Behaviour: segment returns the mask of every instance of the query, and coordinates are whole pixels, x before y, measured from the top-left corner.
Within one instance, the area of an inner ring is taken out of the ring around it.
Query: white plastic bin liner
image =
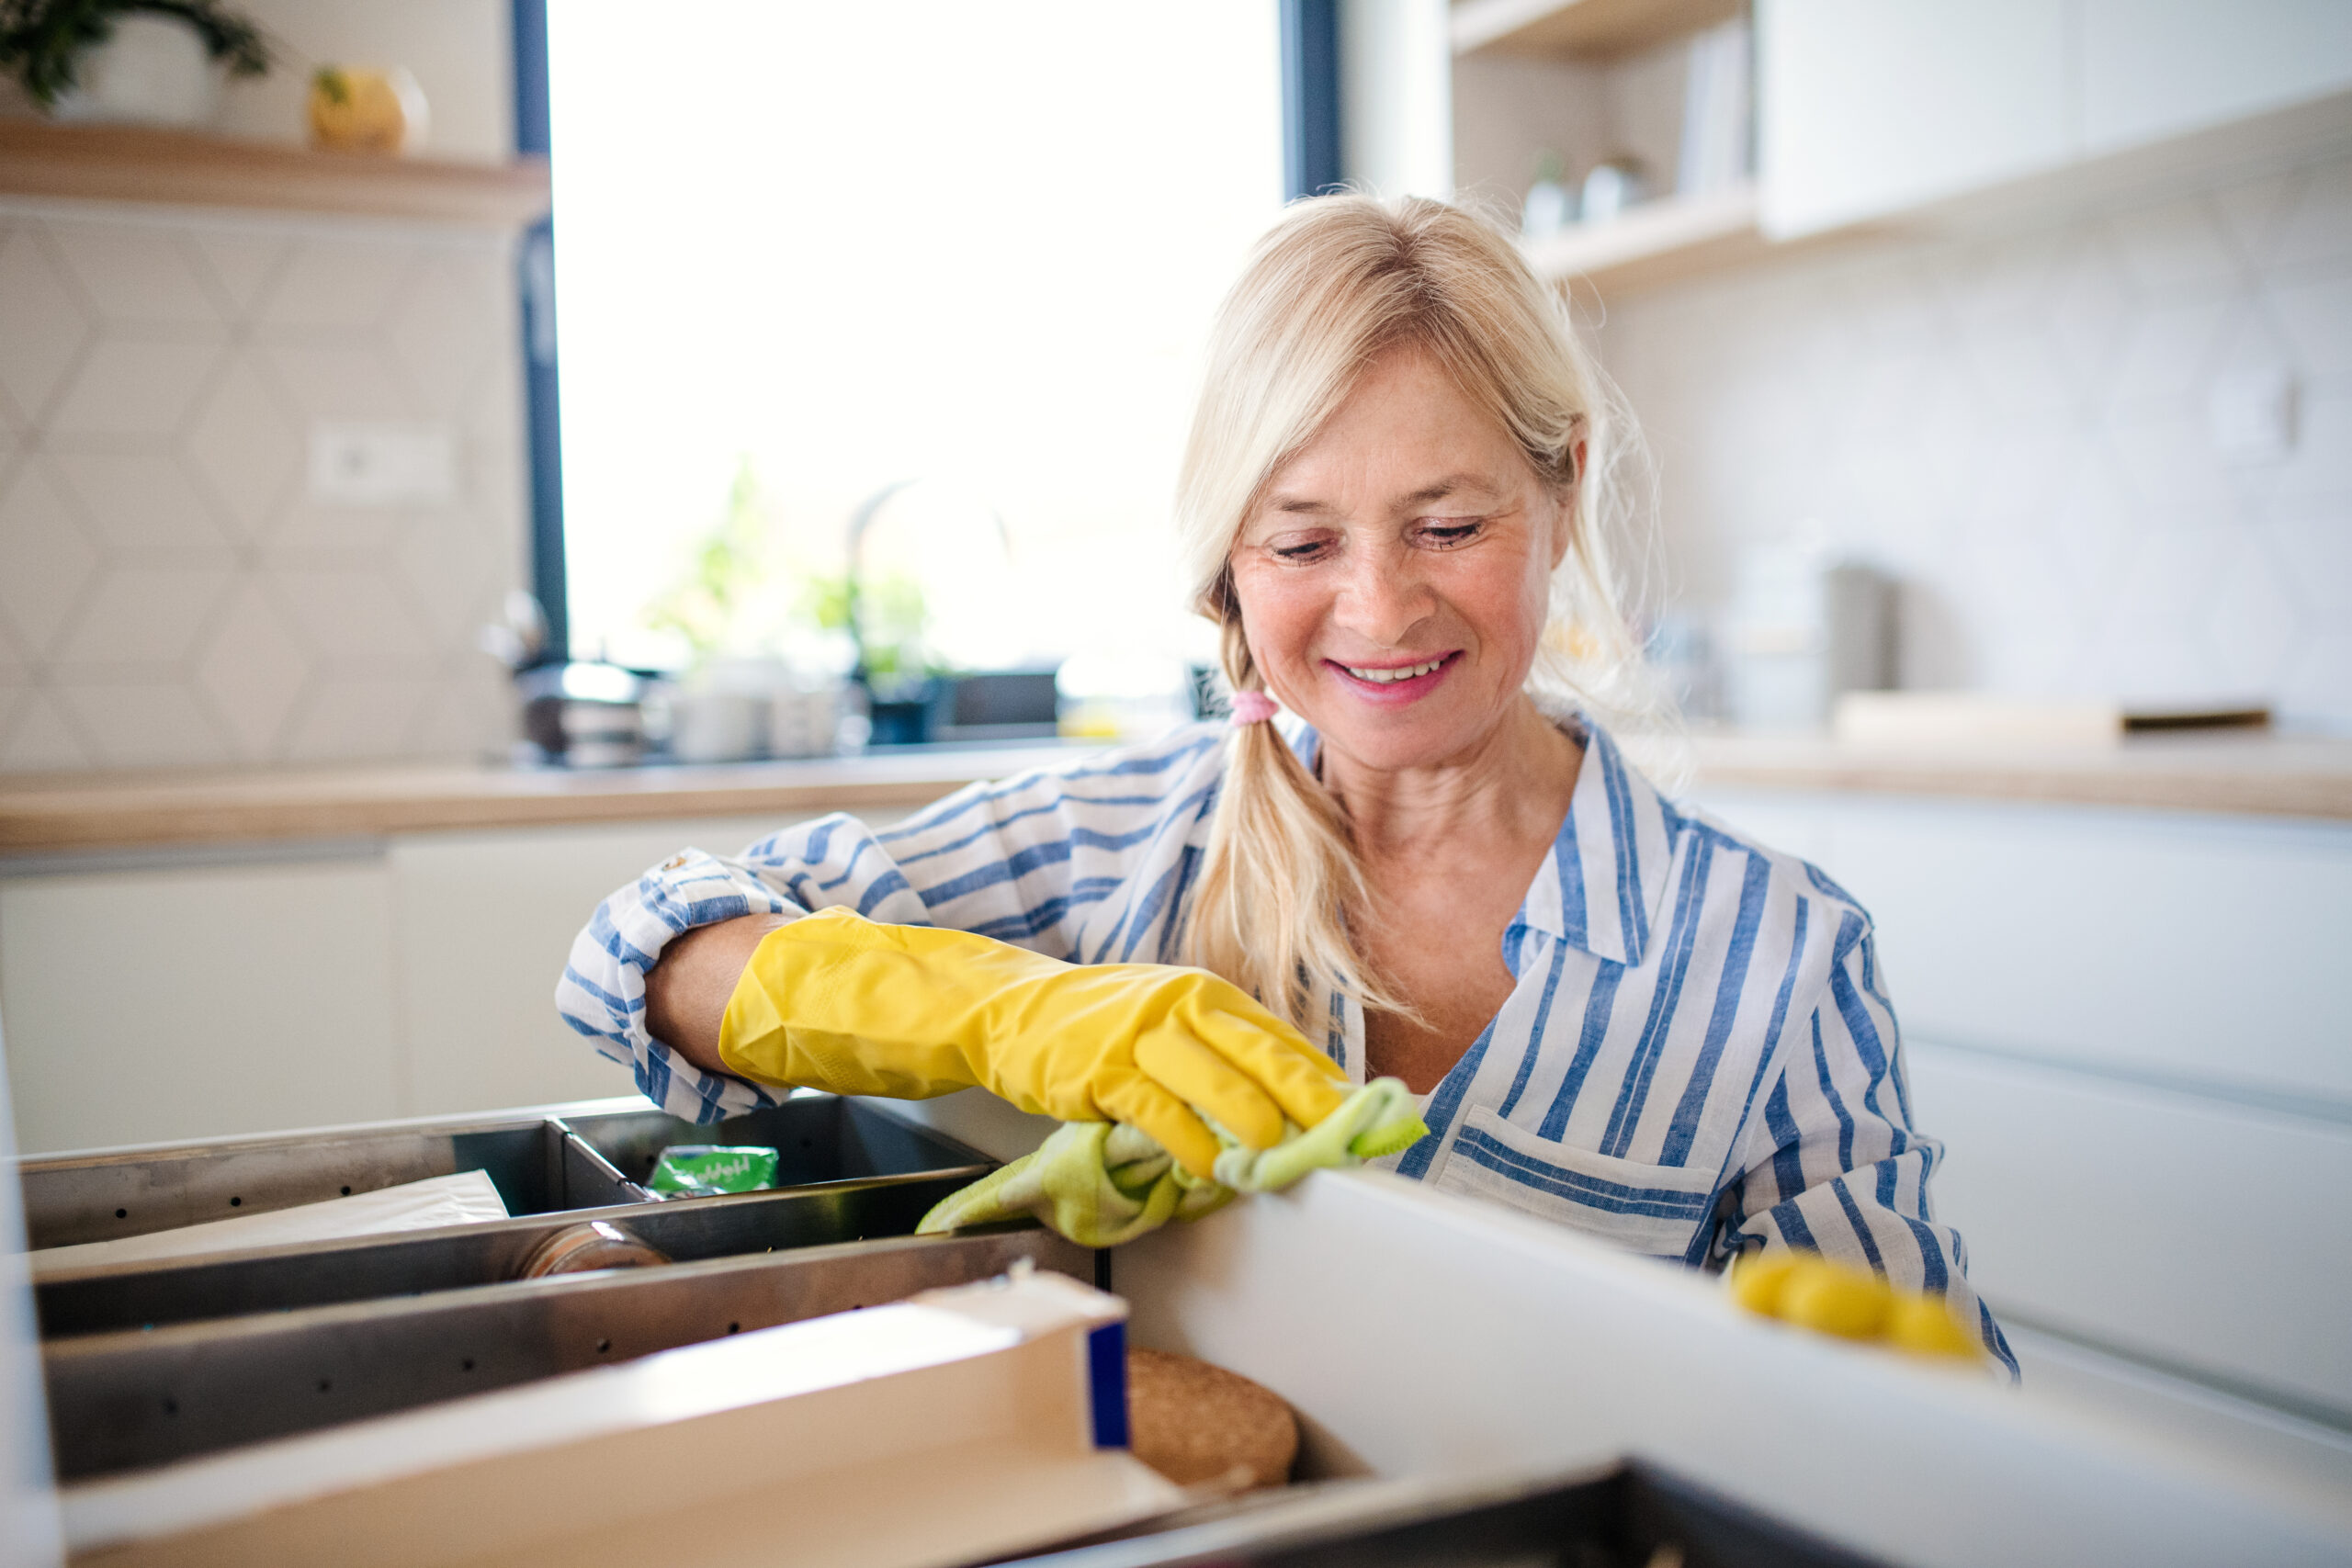
[[[63,1269],[147,1260],[289,1243],[306,1243],[508,1218],[506,1207],[487,1173],[473,1170],[424,1179],[371,1192],[277,1211],[117,1239],[42,1249],[30,1253],[35,1276]]]

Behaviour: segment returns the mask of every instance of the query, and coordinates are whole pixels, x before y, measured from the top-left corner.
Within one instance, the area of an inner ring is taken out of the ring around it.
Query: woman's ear
[[[1573,543],[1577,526],[1577,508],[1580,482],[1572,482],[1551,491],[1553,505],[1552,536],[1550,542],[1549,565],[1554,571],[1560,567]]]

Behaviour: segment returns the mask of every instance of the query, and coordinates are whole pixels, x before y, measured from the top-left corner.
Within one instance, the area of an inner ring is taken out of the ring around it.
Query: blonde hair
[[[1552,579],[1547,625],[1525,688],[1548,713],[1579,708],[1624,723],[1666,717],[1668,708],[1644,662],[1611,564],[1633,513],[1613,479],[1631,434],[1611,390],[1578,344],[1563,306],[1493,226],[1444,202],[1340,194],[1297,202],[1261,242],[1221,309],[1211,335],[1206,373],[1176,491],[1177,520],[1194,608],[1220,626],[1224,671],[1235,692],[1262,689],[1230,581],[1229,552],[1261,491],[1287,459],[1312,439],[1374,360],[1402,345],[1426,352],[1515,439],[1541,479],[1574,495],[1572,545]],[[1238,727],[1228,743],[1220,797],[1186,932],[1186,960],[1230,978],[1317,1039],[1334,992],[1347,992],[1367,1010],[1414,1013],[1363,961],[1354,937],[1372,917],[1346,812],[1270,723]]]

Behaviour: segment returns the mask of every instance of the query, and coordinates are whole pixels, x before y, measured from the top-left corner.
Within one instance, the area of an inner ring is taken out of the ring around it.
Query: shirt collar
[[[1605,960],[1634,967],[1641,963],[1665,897],[1678,816],[1640,773],[1627,763],[1611,737],[1588,719],[1577,720],[1585,750],[1571,803],[1549,858],[1536,874],[1514,925],[1540,930]]]
[[[1626,762],[1611,738],[1589,719],[1578,716],[1565,724],[1585,748],[1568,812],[1552,848],[1529,889],[1512,927],[1539,930],[1601,958],[1631,967],[1641,963],[1667,891],[1674,836],[1682,819],[1641,773]],[[1312,772],[1319,750],[1319,734],[1298,721],[1283,734],[1301,761]]]

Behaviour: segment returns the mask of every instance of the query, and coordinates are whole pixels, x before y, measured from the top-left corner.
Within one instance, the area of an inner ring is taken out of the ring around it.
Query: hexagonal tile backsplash
[[[492,237],[376,226],[0,212],[0,770],[274,763],[477,754],[503,748],[510,723],[501,671],[473,647],[473,630],[526,575],[516,333],[506,242]],[[310,505],[302,491],[308,429],[314,419],[443,421],[458,434],[463,488],[451,506],[430,513],[339,511]]]
[[[1817,522],[1846,555],[1888,570],[1905,585],[1904,683],[2168,703],[2262,698],[2295,726],[2352,731],[2352,159],[2009,233],[1858,242],[1618,301],[1590,334],[1647,434],[1657,463],[1670,594],[1702,614],[1724,599],[1738,547]],[[2291,375],[2298,393],[2295,444],[2282,459],[2230,462],[2212,440],[2207,402],[2222,378],[2271,370]]]

